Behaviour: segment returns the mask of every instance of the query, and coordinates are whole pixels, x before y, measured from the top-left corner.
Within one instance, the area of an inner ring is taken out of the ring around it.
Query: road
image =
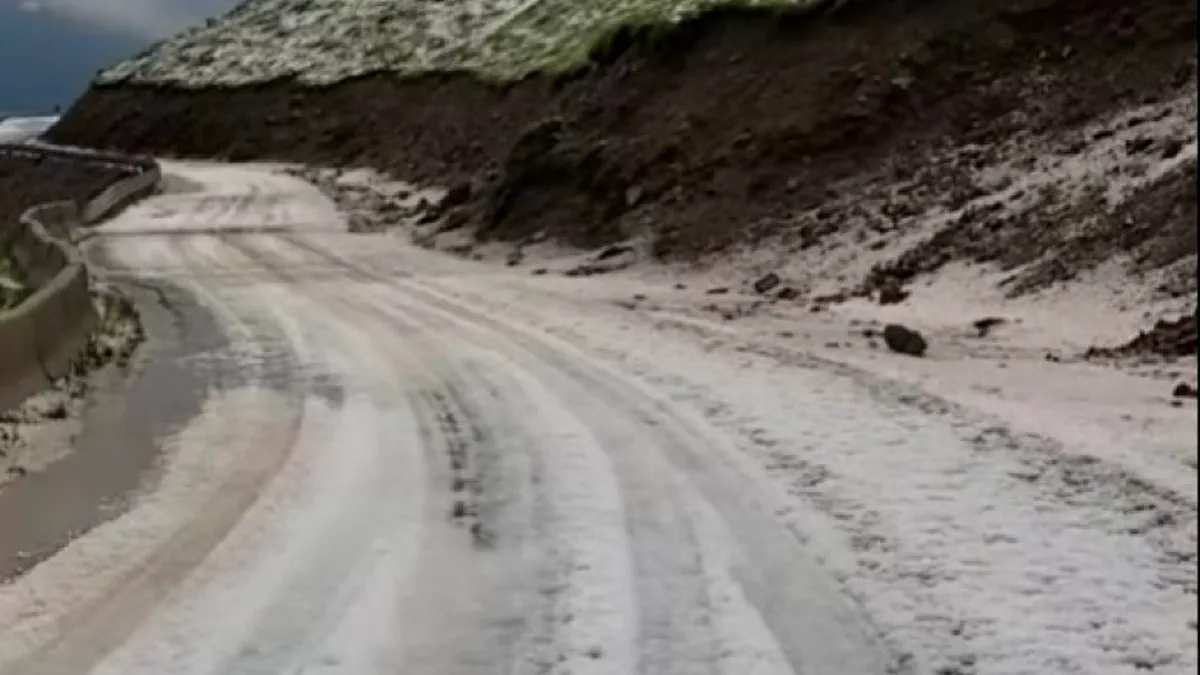
[[[204,367],[235,375],[173,439],[160,485],[137,509],[94,532],[95,546],[73,546],[29,574],[28,583],[54,578],[54,586],[38,588],[40,604],[0,637],[0,673],[9,674],[389,673],[426,674],[562,673],[747,674],[883,672],[888,657],[873,628],[727,462],[728,441],[704,423],[613,368],[509,318],[468,307],[438,290],[429,254],[346,235],[333,207],[305,183],[263,170],[175,165],[177,187],[132,209],[100,230],[108,274],[179,285],[210,306],[230,338],[224,348],[206,355]],[[7,620],[22,595],[10,592]]]
[[[1196,661],[1195,500],[1082,458],[916,389],[697,319],[639,310],[617,278],[559,279],[419,250],[397,236],[349,234],[335,206],[312,186],[266,166],[165,163],[165,190],[102,226],[86,246],[97,274],[133,285],[177,317],[166,366],[130,402],[160,438],[160,465],[129,507],[0,589],[0,675],[497,675],[856,675],[950,672],[993,674],[1192,672]]]

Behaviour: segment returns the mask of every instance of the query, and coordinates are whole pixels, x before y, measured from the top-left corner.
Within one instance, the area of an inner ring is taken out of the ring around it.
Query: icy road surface
[[[96,238],[106,275],[184,289],[211,309],[229,339],[190,365],[225,374],[200,413],[166,440],[161,476],[128,512],[92,531],[0,591],[0,675],[221,675],[284,674],[525,675],[870,675],[896,672],[1002,674],[1185,672],[1195,668],[1195,505],[1089,466],[1076,467],[995,427],[895,386],[809,360],[786,363],[692,325],[690,333],[636,322],[611,305],[579,306],[525,274],[412,249],[396,237],[348,235],[335,208],[309,185],[265,168],[171,163],[167,191],[125,212]]]

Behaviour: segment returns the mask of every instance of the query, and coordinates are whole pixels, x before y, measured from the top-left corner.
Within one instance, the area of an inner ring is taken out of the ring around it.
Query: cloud
[[[156,39],[170,35],[202,19],[220,14],[231,7],[235,0],[23,0],[21,7],[27,11],[40,11],[108,31],[121,32],[149,39]]]

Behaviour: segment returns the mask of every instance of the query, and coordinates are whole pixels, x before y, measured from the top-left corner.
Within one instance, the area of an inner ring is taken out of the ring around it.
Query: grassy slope
[[[621,26],[672,23],[721,6],[796,9],[817,4],[816,0],[606,0],[597,3],[578,0],[315,0],[247,0],[225,16],[167,40],[101,74],[99,83],[136,82],[168,83],[189,87],[234,86],[291,76],[311,84],[326,84],[375,71],[411,75],[450,71],[467,71],[489,80],[516,80],[533,73],[569,72],[584,63],[592,49]]]

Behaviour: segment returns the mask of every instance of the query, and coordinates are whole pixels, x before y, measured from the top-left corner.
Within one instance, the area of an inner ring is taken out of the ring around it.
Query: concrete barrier
[[[91,200],[84,206],[81,214],[82,222],[86,224],[93,224],[115,215],[127,205],[143,197],[148,196],[155,190],[161,178],[159,167],[155,165],[150,169],[141,171],[126,179],[113,184]]]
[[[95,327],[97,318],[90,296],[87,270],[78,251],[70,242],[77,226],[96,223],[153,191],[161,176],[158,164],[146,158],[119,158],[110,154],[38,146],[18,148],[13,154],[37,157],[53,156],[72,161],[118,164],[130,170],[130,176],[116,182],[83,204],[70,201],[48,203],[28,209],[14,227],[0,227],[0,251],[15,257],[36,291],[18,306],[0,313],[0,411],[15,406],[69,372],[72,363],[86,345],[88,336]],[[11,151],[12,146],[4,146],[0,152]]]
[[[0,313],[0,411],[18,405],[26,398],[49,386],[53,380],[67,373],[73,360],[86,344],[88,334],[95,327],[96,317],[90,298],[87,270],[72,246],[51,236],[37,219],[42,208],[77,211],[76,204],[68,202],[35,207],[23,215],[19,227],[11,228],[20,233],[12,245],[14,255],[25,256],[21,263],[38,289],[16,308]]]
[[[0,156],[18,157],[28,159],[41,159],[50,158],[78,163],[94,164],[111,168],[127,169],[130,174],[126,179],[115,182],[99,194],[91,196],[86,203],[80,205],[82,224],[92,224],[113,216],[128,204],[152,193],[161,180],[161,170],[157,162],[151,157],[125,156],[110,152],[97,150],[53,146],[39,142],[35,144],[0,144]]]

